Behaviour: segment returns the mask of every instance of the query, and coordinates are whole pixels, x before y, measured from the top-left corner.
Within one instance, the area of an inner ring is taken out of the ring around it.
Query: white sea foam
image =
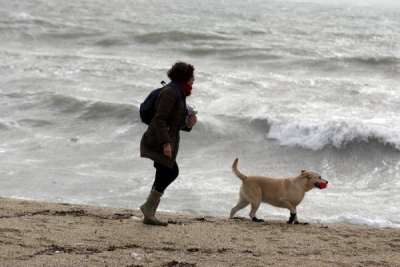
[[[376,219],[371,219],[356,215],[350,214],[345,214],[343,215],[337,215],[319,220],[318,221],[318,222],[323,223],[339,223],[348,224],[361,225],[375,227],[385,227],[400,228],[400,222],[393,222],[388,220]]]
[[[400,137],[398,133],[389,129],[384,129],[383,127],[372,125],[364,125],[360,124],[356,125],[351,125],[347,122],[337,122],[329,121],[322,124],[312,124],[300,121],[286,122],[282,122],[275,119],[267,119],[271,126],[267,137],[276,140],[282,145],[287,146],[296,146],[314,150],[318,150],[322,149],[326,146],[332,146],[339,149],[344,147],[348,143],[354,141],[360,141],[367,142],[371,139],[382,143],[390,145],[399,150],[400,150]]]

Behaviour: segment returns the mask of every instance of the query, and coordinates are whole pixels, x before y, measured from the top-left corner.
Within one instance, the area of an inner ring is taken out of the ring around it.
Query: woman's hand
[[[187,126],[191,128],[195,125],[197,121],[197,117],[194,115],[190,116],[188,119]]]
[[[172,151],[171,144],[169,143],[167,144],[165,144],[164,147],[164,155],[170,158],[172,157]]]

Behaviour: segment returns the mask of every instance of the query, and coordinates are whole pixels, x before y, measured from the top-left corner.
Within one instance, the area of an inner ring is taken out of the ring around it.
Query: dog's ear
[[[301,176],[305,178],[311,179],[312,177],[310,173],[306,170],[302,170],[301,172]]]

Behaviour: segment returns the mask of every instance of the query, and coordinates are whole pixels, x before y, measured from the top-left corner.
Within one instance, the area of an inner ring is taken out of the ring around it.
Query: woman
[[[155,179],[149,196],[146,201],[140,208],[144,215],[143,223],[163,226],[167,226],[169,223],[162,222],[155,218],[155,214],[161,198],[165,190],[176,178],[179,174],[179,170],[176,159],[179,148],[179,144],[180,138],[179,131],[182,130],[189,132],[196,123],[198,118],[194,115],[188,117],[186,124],[185,119],[187,114],[186,97],[191,96],[192,87],[194,80],[194,67],[184,62],[177,62],[168,70],[167,74],[172,83],[164,87],[157,99],[155,106],[156,113],[143,136],[140,143],[141,156],[153,160],[156,171]]]

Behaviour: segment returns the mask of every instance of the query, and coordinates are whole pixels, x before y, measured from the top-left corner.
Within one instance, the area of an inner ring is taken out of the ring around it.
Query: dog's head
[[[301,177],[303,177],[307,179],[307,186],[308,190],[315,188],[323,189],[327,187],[328,181],[324,179],[322,179],[321,175],[313,171],[303,170],[301,172]]]

